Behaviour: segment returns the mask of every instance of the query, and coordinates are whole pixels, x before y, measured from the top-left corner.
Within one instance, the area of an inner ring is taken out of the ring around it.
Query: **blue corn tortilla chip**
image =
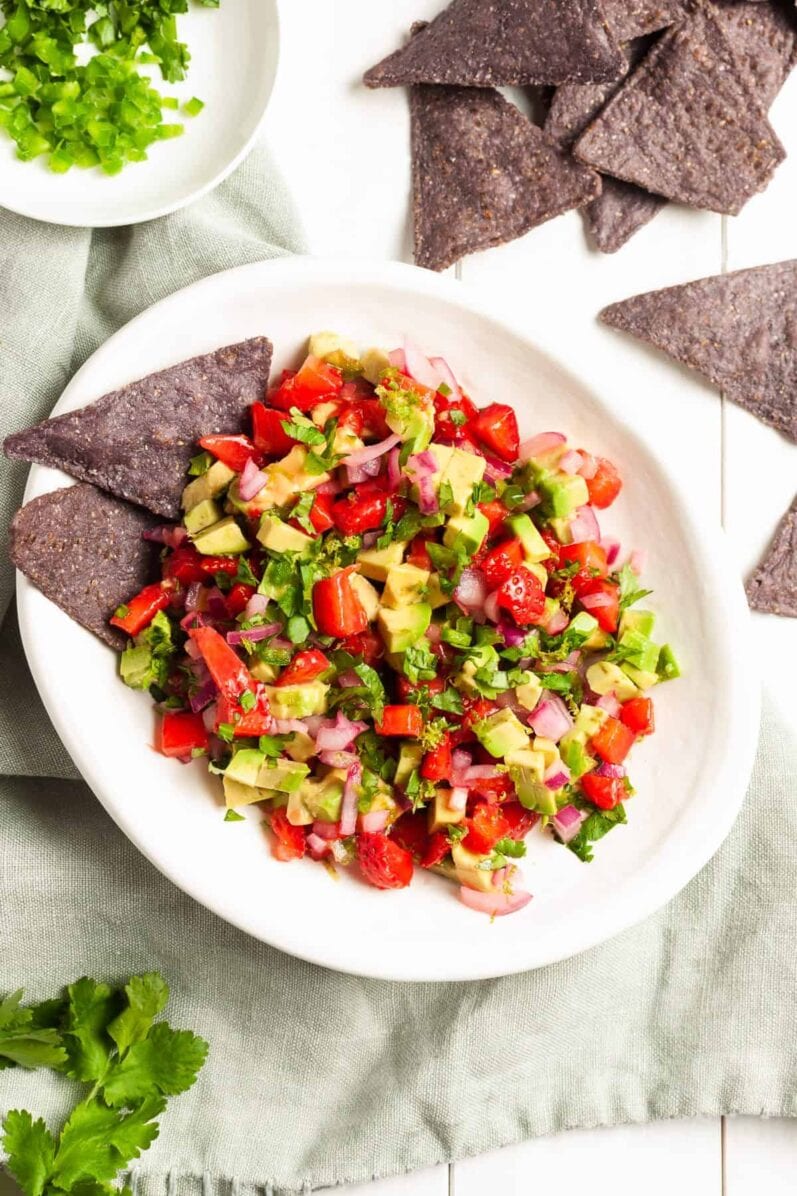
[[[442,84],[481,87],[532,84],[557,85],[566,81],[611,80],[623,69],[622,55],[608,29],[601,0],[455,0],[416,36],[365,74],[364,81],[368,87],[406,86],[416,84]]]
[[[171,520],[178,518],[186,472],[198,438],[211,433],[234,433],[242,431],[245,414],[251,403],[262,398],[267,389],[273,345],[266,337],[257,337],[183,362],[129,384],[72,413],[52,418],[30,429],[9,436],[3,445],[6,456],[56,468]]]
[[[691,9],[694,0],[603,0],[603,7],[609,28],[618,41],[624,42],[656,32],[673,25]]]
[[[731,400],[797,443],[797,259],[707,278],[634,297],[607,307],[599,314],[602,321],[659,349],[709,379]]]
[[[142,534],[158,522],[152,515],[85,483],[54,491],[29,502],[17,512],[11,524],[10,555],[13,564],[51,601],[113,649],[122,651],[130,638],[107,622],[117,608],[157,576],[158,546],[142,540]]]
[[[797,496],[783,518],[767,551],[745,586],[750,607],[756,611],[797,618]]]
[[[653,193],[691,206],[731,214],[738,213],[750,197],[765,188],[785,153],[754,90],[750,76],[713,6],[703,6],[665,34],[632,76],[575,143],[574,152],[583,162]]]
[[[598,176],[552,142],[539,127],[493,89],[432,86],[412,87],[411,103],[415,254],[416,264],[442,271],[465,255],[507,242],[565,211],[588,203],[601,190]]]

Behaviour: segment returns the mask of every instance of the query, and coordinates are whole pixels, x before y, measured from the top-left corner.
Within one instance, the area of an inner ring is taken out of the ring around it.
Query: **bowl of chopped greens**
[[[662,461],[583,383],[457,283],[405,266],[294,259],[242,268],[206,280],[156,305],[110,339],[72,381],[49,422],[7,440],[6,452],[37,463],[12,534],[23,641],[47,710],[82,774],[126,834],[172,880],[230,922],[301,958],[356,973],[398,979],[471,979],[538,967],[596,944],[658,909],[702,867],[728,832],[743,799],[757,734],[757,691],[749,655],[735,649],[748,638],[744,596],[716,531],[704,529]]]
[[[176,0],[164,5],[142,0],[129,4],[69,0],[61,5],[28,4],[21,0],[0,0],[0,205],[38,220],[76,226],[104,227],[128,225],[162,216],[191,202],[223,180],[246,155],[262,123],[276,77],[280,36],[276,0]]]

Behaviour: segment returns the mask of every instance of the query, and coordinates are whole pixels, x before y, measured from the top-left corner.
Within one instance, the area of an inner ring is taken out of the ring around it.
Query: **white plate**
[[[13,141],[0,132],[0,206],[42,221],[72,226],[113,227],[128,225],[160,217],[187,205],[220,183],[244,158],[260,129],[276,78],[279,43],[277,0],[223,0],[218,10],[191,3],[189,12],[178,17],[178,36],[187,44],[192,57],[186,79],[177,85],[164,82],[157,68],[143,67],[160,94],[177,96],[181,103],[196,95],[206,106],[195,119],[166,109],[163,116],[166,123],[183,122],[185,129],[183,136],[151,145],[146,163],[129,164],[118,176],[108,177],[99,170],[71,169],[65,176],[51,173],[43,157],[27,163],[17,160]]]
[[[286,866],[271,859],[258,814],[251,810],[245,823],[222,822],[220,785],[197,766],[183,767],[150,751],[154,721],[151,702],[116,679],[114,655],[20,578],[18,592],[22,632],[30,665],[49,714],[81,773],[121,828],[165,875],[216,913],[259,938],[316,963],[360,974],[397,979],[472,979],[529,969],[572,955],[643,919],[673,897],[715,852],[736,818],[750,774],[758,728],[758,685],[751,668],[749,618],[740,583],[726,557],[719,530],[700,526],[656,455],[583,384],[533,344],[485,311],[483,302],[463,285],[409,266],[295,259],[249,266],[211,277],[159,303],[112,337],[78,373],[55,408],[56,413],[75,409],[128,380],[228,342],[265,332],[275,342],[275,372],[297,361],[309,331],[333,327],[363,344],[395,345],[406,332],[430,352],[444,355],[477,403],[502,399],[516,406],[524,434],[555,428],[620,464],[626,490],[602,523],[626,544],[651,549],[645,581],[654,588],[661,637],[676,645],[686,676],[656,691],[657,735],[635,749],[632,772],[638,794],[629,804],[630,823],[599,843],[593,864],[584,865],[547,835],[532,834],[524,872],[535,899],[524,911],[492,922],[459,903],[454,885],[421,873],[406,891],[382,893],[346,873],[336,882],[310,860]],[[62,475],[34,466],[26,499],[65,483]]]

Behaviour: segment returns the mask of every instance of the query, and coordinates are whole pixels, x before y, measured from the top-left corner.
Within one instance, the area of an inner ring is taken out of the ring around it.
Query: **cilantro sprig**
[[[176,1030],[158,1019],[168,1002],[169,990],[163,978],[156,972],[132,977],[123,988],[83,978],[68,986],[62,998],[22,1007],[22,990],[0,1002],[0,1067],[49,1067],[90,1088],[84,1099],[77,1103],[58,1134],[27,1110],[13,1109],[4,1117],[2,1145],[8,1156],[7,1168],[27,1196],[63,1196],[67,1193],[111,1194],[114,1177],[148,1148],[159,1133],[158,1119],[170,1097],[190,1088],[207,1057],[207,1043],[189,1031]]]

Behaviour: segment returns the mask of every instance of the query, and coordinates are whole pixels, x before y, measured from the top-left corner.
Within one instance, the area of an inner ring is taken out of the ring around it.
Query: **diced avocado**
[[[554,517],[549,520],[549,525],[558,542],[564,545],[570,544],[572,539],[570,529],[569,520],[564,518],[558,518]]]
[[[359,360],[359,350],[352,340],[331,331],[321,331],[310,335],[308,346],[308,354],[315,357],[325,359],[331,355],[339,353],[349,360]]]
[[[542,693],[542,685],[536,677],[525,683],[516,687],[515,692],[518,703],[529,711],[533,711],[538,703]]]
[[[406,542],[395,541],[383,549],[366,549],[359,552],[357,557],[358,569],[365,577],[378,582],[385,582],[389,571],[392,567],[402,562],[406,546]]]
[[[541,587],[545,590],[549,581],[548,573],[544,566],[540,563],[527,561],[521,567],[534,575],[540,583]]]
[[[444,829],[448,826],[461,823],[465,816],[465,810],[452,810],[448,804],[452,790],[443,786],[436,789],[433,803],[428,807],[428,826],[431,834]]]
[[[413,452],[420,452],[427,448],[431,440],[434,429],[435,411],[431,395],[417,391],[405,380],[389,380],[378,387],[377,393],[384,411],[386,422],[391,431],[399,436],[403,442],[413,441]]]
[[[279,553],[289,552],[298,553],[303,553],[314,543],[313,538],[272,515],[264,514],[261,518],[257,539],[268,550]]]
[[[532,746],[534,751],[542,753],[544,760],[544,766],[546,771],[553,765],[558,763],[560,759],[559,751],[555,742],[547,738],[535,735]]]
[[[560,753],[564,745],[573,742],[580,742],[583,746],[589,738],[596,734],[608,716],[607,712],[601,708],[582,703],[573,727],[566,734],[560,742]]]
[[[286,742],[284,748],[285,753],[292,759],[301,762],[305,762],[315,756],[316,752],[314,740],[306,732],[294,732]]]
[[[249,786],[256,786],[258,774],[265,760],[265,754],[256,749],[241,749],[234,754],[225,771],[225,776]]]
[[[512,752],[529,747],[529,733],[511,709],[505,708],[496,712],[474,726],[474,731],[479,741],[490,754],[496,758],[505,757]]]
[[[235,472],[219,461],[215,461],[206,472],[189,483],[183,491],[181,502],[183,510],[188,511],[208,499],[217,498],[230,484],[236,476]]]
[[[307,450],[301,445],[295,445],[283,459],[268,466],[264,471],[267,478],[266,484],[254,498],[247,502],[240,497],[237,479],[229,488],[228,500],[237,508],[246,512],[253,510],[262,512],[272,508],[286,505],[292,497],[305,491],[316,488],[330,479],[329,473],[325,472],[314,474],[306,471]]]
[[[611,640],[610,634],[596,627],[590,636],[581,645],[584,649],[592,651],[598,651],[609,647]]]
[[[479,855],[470,851],[461,842],[452,844],[452,857],[458,882],[467,887],[485,892],[493,892],[493,871],[480,868],[479,864],[488,859],[490,855]]]
[[[451,601],[451,597],[443,592],[440,582],[439,574],[433,572],[430,576],[425,597],[425,601],[434,609],[447,605]]]
[[[308,764],[291,760],[275,759],[267,758],[258,772],[257,786],[264,789],[290,793],[298,789],[309,772]]]
[[[448,521],[443,538],[444,546],[451,548],[463,548],[469,556],[475,554],[481,546],[489,530],[489,521],[481,511],[475,510],[471,516],[463,515],[454,516]]]
[[[372,347],[365,350],[360,356],[360,362],[364,377],[374,386],[378,385],[386,371],[391,368],[391,363],[388,355],[384,350]]]
[[[288,799],[286,811],[287,818],[290,824],[299,826],[312,824],[315,820],[314,816],[310,811],[305,803],[304,798],[306,791],[316,783],[309,777],[297,790],[288,795]]]
[[[638,688],[628,676],[620,669],[618,665],[608,661],[600,661],[590,666],[587,670],[586,677],[588,685],[593,692],[602,695],[613,693],[619,702],[624,702],[630,700],[639,694]]]
[[[249,670],[256,679],[267,684],[274,682],[278,676],[279,670],[277,666],[263,661],[254,657],[249,664]]]
[[[228,516],[196,535],[193,541],[195,548],[201,553],[207,555],[231,555],[243,553],[249,549],[250,545],[233,516]]]
[[[323,778],[311,778],[303,782],[300,792],[303,805],[316,821],[336,822],[339,818],[345,783],[345,771],[333,770]]]
[[[590,771],[595,767],[596,762],[594,758],[586,753],[584,744],[578,740],[574,739],[567,741],[563,739],[559,745],[561,758],[570,771],[571,780],[576,780],[581,776]]]
[[[189,534],[193,536],[223,519],[223,513],[218,503],[213,499],[208,498],[195,505],[185,514],[183,522]]]
[[[358,573],[352,573],[349,578],[351,587],[362,605],[369,623],[377,618],[380,605],[379,595],[376,589],[365,577]]]
[[[598,623],[594,616],[585,611],[581,611],[570,622],[565,630],[566,634],[573,639],[577,636],[584,644],[590,638],[598,627]]]
[[[618,632],[622,635],[626,632],[632,630],[647,638],[652,635],[655,623],[655,614],[650,611],[635,609],[628,609],[622,613]]]
[[[382,605],[397,609],[407,605],[415,604],[425,598],[425,591],[430,578],[430,572],[409,564],[401,564],[393,567],[389,572],[382,596]]]
[[[337,415],[340,408],[339,402],[334,401],[316,403],[309,413],[310,417],[315,425],[323,429],[330,417]]]
[[[585,479],[576,473],[572,475],[561,473],[545,475],[539,479],[537,488],[549,509],[554,517],[566,519],[580,507],[589,503],[589,493]]]
[[[639,689],[644,690],[651,688],[659,682],[660,678],[656,672],[641,670],[628,663],[623,663],[621,666],[622,671],[630,678]]]
[[[463,515],[472,496],[474,487],[483,479],[486,467],[486,460],[479,455],[454,447],[439,481],[440,485],[446,483],[451,487],[452,498],[445,508],[444,513],[455,516]],[[437,447],[444,446],[432,446],[432,452]]]
[[[352,428],[338,426],[335,430],[334,436],[332,440],[332,450],[334,454],[344,457],[359,451],[365,447],[364,443]]]
[[[509,517],[506,522],[515,537],[521,541],[526,561],[534,563],[543,561],[551,556],[551,551],[527,513],[519,513]]]
[[[386,811],[391,812],[395,811],[398,807],[393,795],[393,788],[381,779],[377,783],[377,788],[370,796],[369,812],[375,812]]]
[[[223,781],[223,787],[225,799],[225,804],[228,809],[251,804],[267,800],[268,795],[259,789],[236,780],[224,774]]]
[[[544,775],[546,766],[543,752],[528,748],[511,752],[507,758],[510,776],[515,785],[518,799],[525,807],[543,814],[552,814],[556,812],[557,807],[554,795],[544,784]]]
[[[395,785],[401,788],[405,787],[412,773],[419,768],[423,757],[423,748],[421,744],[408,741],[401,741],[399,757],[394,778]]]
[[[280,686],[265,686],[270,708],[273,718],[282,719],[302,718],[325,713],[327,708],[327,695],[330,687],[318,679],[300,684]]]
[[[618,642],[623,651],[624,662],[643,672],[656,672],[661,648],[637,630],[629,629],[621,635]]]
[[[479,689],[475,679],[475,675],[478,670],[476,664],[471,660],[466,660],[463,664],[461,669],[454,678],[453,683],[457,689],[467,694],[475,695],[479,695]]]
[[[411,607],[400,610],[381,607],[378,618],[378,624],[388,652],[393,653],[401,653],[414,645],[425,633],[431,621],[431,606],[426,603],[418,603]]]
[[[437,490],[452,459],[454,451],[454,447],[432,442],[429,447],[429,451],[433,456],[437,463],[437,470],[432,476],[433,483],[436,490]]]
[[[668,643],[661,647],[658,661],[657,672],[661,680],[667,680],[674,679],[681,676],[681,670],[672,648]]]

